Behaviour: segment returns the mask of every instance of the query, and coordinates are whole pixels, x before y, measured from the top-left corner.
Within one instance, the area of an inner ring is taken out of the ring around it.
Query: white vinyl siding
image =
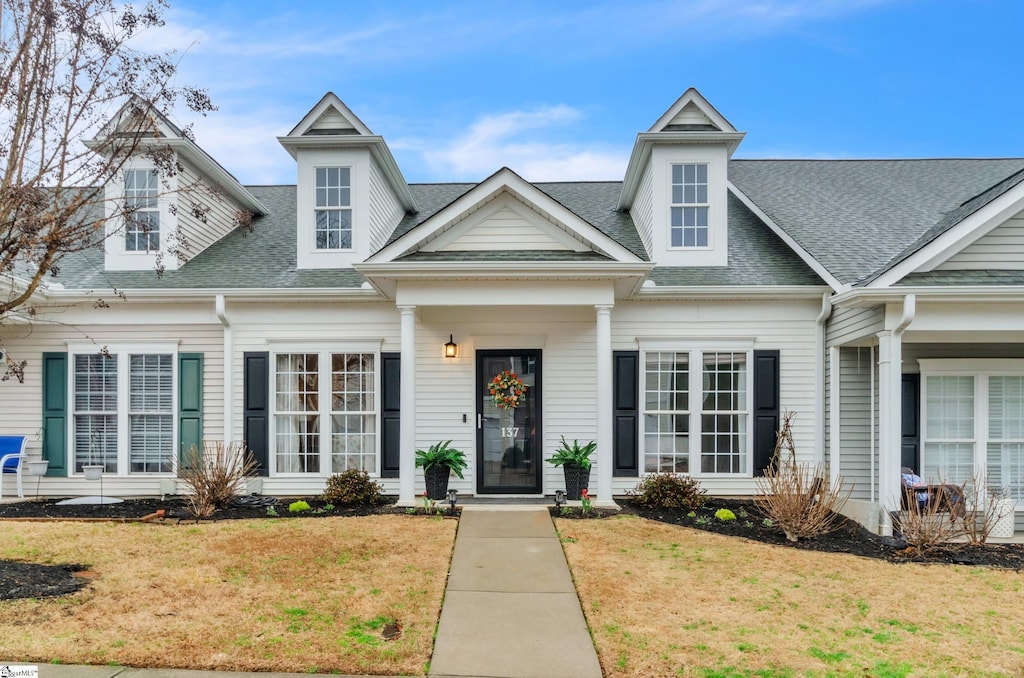
[[[183,162],[179,178],[179,189],[176,195],[178,226],[181,233],[181,240],[179,247],[187,257],[192,258],[232,232],[238,225],[238,213],[242,208],[234,199],[225,192],[213,187],[190,165]],[[202,207],[198,211],[193,207]]]
[[[442,251],[545,250],[567,250],[566,245],[550,236],[541,225],[536,224],[541,218],[535,214],[524,215],[514,209],[503,207],[495,211],[480,223],[475,225],[456,239],[437,249]],[[547,224],[548,230],[552,226]]]
[[[827,346],[843,345],[870,337],[873,342],[876,334],[884,329],[885,312],[883,305],[870,308],[851,308],[837,309],[828,320],[826,331],[826,342]]]
[[[969,245],[936,268],[936,270],[988,270],[993,269],[1016,270],[1024,269],[1024,215],[1018,214]]]
[[[395,228],[405,215],[405,210],[392,191],[387,181],[375,161],[369,164],[369,243],[371,251],[375,252],[383,247],[387,242]]]
[[[653,256],[654,248],[654,211],[653,192],[654,172],[650,163],[645,170],[639,184],[630,214],[636,226],[647,253]]]

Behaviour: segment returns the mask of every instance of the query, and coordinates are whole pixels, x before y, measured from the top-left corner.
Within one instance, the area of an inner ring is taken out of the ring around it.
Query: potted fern
[[[571,500],[580,500],[583,490],[588,489],[591,464],[590,458],[596,449],[596,441],[590,441],[581,445],[578,440],[574,440],[572,444],[568,443],[563,435],[561,439],[561,445],[547,461],[556,466],[561,466],[564,473],[567,497]]]
[[[465,453],[457,449],[450,447],[452,440],[437,443],[424,450],[416,450],[416,468],[423,468],[428,499],[443,500],[447,494],[450,473],[454,472],[460,479],[464,478],[463,471],[467,466]]]

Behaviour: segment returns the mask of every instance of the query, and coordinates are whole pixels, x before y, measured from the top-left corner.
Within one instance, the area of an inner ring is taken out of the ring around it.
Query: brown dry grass
[[[373,516],[369,517],[231,521],[194,525],[4,522],[0,536],[0,557],[36,563],[86,563],[97,577],[87,589],[62,599],[0,601],[0,656],[21,661],[127,665],[145,667],[360,673],[423,673],[430,656],[457,523],[412,516]],[[380,624],[385,619],[399,620],[402,637],[389,643],[380,639]]]
[[[810,552],[758,543],[626,516],[599,521],[555,520],[606,676],[866,676],[1024,676],[1024,573],[965,567],[898,565],[847,555]]]

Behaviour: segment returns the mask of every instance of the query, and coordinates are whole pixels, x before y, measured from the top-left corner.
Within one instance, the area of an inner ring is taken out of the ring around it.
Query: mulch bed
[[[618,500],[623,512],[658,521],[781,546],[815,551],[850,554],[897,563],[909,562],[993,567],[1024,571],[1024,544],[986,544],[982,545],[956,544],[920,551],[908,547],[902,540],[874,535],[856,522],[841,518],[836,530],[826,535],[794,542],[788,541],[780,528],[765,523],[763,514],[748,500],[709,498],[706,504],[691,516],[689,511],[677,509],[652,509],[643,507],[628,500]],[[551,509],[552,515],[567,518],[583,518],[580,508],[564,509]],[[721,521],[714,517],[719,508],[728,508],[738,517],[735,521]],[[602,518],[613,513],[595,509],[586,518]]]
[[[787,541],[781,530],[764,522],[764,517],[750,500],[712,498],[696,512],[672,509],[648,509],[627,500],[620,500],[623,512],[658,521],[781,546],[817,551],[850,554],[898,563],[910,562],[995,567],[1024,571],[1024,544],[954,545],[922,552],[909,548],[898,540],[874,535],[855,522],[843,519],[835,531],[827,535],[794,543]],[[163,510],[162,521],[195,522],[180,497],[164,499],[134,499],[115,504],[58,506],[55,499],[0,504],[0,519],[81,519],[134,521]],[[88,580],[77,575],[87,567],[79,565],[44,565],[0,560],[0,600],[19,598],[67,595],[86,585]],[[370,507],[329,507],[319,498],[304,498],[312,510],[299,513],[288,512],[290,500],[278,500],[270,514],[266,505],[236,505],[218,511],[211,520],[249,519],[273,517],[284,519],[407,513],[411,510],[397,507],[392,503]],[[598,519],[617,513],[594,508],[584,516],[580,508],[550,509],[555,517]],[[713,516],[719,508],[728,508],[736,514],[738,520],[723,522]]]

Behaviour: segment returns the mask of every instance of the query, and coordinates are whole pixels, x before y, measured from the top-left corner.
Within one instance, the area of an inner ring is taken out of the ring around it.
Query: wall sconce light
[[[453,339],[453,335],[450,334],[450,340],[444,344],[444,358],[456,358],[458,355],[458,344],[455,343]]]

